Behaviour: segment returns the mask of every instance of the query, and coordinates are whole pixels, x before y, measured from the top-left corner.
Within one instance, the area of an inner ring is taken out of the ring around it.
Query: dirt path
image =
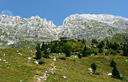
[[[41,75],[35,76],[35,81],[33,82],[45,82],[43,81],[47,80],[47,78],[48,78],[50,74],[54,74],[56,70],[55,61],[56,63],[56,57],[54,56],[52,60],[54,62],[51,63],[49,68]]]

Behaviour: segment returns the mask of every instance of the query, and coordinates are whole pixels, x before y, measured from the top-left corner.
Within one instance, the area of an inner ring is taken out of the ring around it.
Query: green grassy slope
[[[94,56],[96,57],[90,57],[79,59],[72,59],[62,60],[58,60],[56,64],[57,70],[55,75],[51,75],[47,81],[45,82],[123,82],[123,81],[116,79],[112,78],[106,74],[110,73],[112,68],[109,66],[110,62],[110,61],[113,57],[118,63],[118,68],[122,75],[123,74],[124,76],[128,76],[128,71],[127,73],[128,66],[128,62],[125,62],[126,58],[118,56],[114,57],[102,56],[103,57],[99,56]],[[89,69],[91,63],[92,63],[94,62],[98,65],[97,72],[98,73],[100,74],[98,75],[91,75],[88,70],[88,67]],[[63,76],[67,76],[67,78],[65,79],[61,77]]]
[[[32,65],[27,62],[29,62],[27,58],[28,57],[32,55],[32,52],[27,51],[29,50],[17,49],[0,49],[0,60],[1,58],[0,65],[0,82],[19,82],[21,80],[25,80],[25,82],[29,82],[32,81],[30,82],[34,81],[31,79],[33,79],[34,71],[31,71],[35,69],[35,66]],[[18,54],[17,50],[18,51],[23,55]],[[6,62],[2,60],[6,60],[8,62]],[[4,55],[5,53],[5,57]]]
[[[128,58],[120,56],[93,56],[91,57],[86,57],[81,59],[75,58],[67,58],[66,60],[62,60],[57,57],[57,61],[55,63],[56,68],[55,73],[56,74],[51,74],[50,72],[49,76],[45,82],[124,82],[124,81],[112,78],[106,74],[111,71],[112,68],[109,65],[110,61],[114,58],[117,63],[118,70],[119,70],[122,75],[128,78],[128,71],[127,73],[128,67]],[[50,64],[54,61],[51,59],[42,59],[45,63],[41,65],[37,65],[32,62],[35,60],[31,59],[29,61],[28,57],[32,57],[34,54],[35,53],[34,50],[28,49],[0,49],[0,82],[20,82],[21,79],[22,81],[23,82],[36,82],[35,79],[36,79],[35,77],[36,75],[40,75],[50,67]],[[94,62],[96,63],[98,67],[97,69],[97,73],[99,73],[99,75],[91,75],[88,70],[88,67],[89,69],[91,63],[92,63]],[[68,78],[63,78],[63,76],[65,76]]]

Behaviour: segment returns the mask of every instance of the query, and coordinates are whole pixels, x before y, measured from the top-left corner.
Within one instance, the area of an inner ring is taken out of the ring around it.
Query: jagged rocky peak
[[[78,20],[76,21],[81,20],[79,21],[84,20],[85,21],[94,20],[98,22],[106,23],[110,25],[114,25],[112,24],[122,21],[127,21],[128,23],[128,19],[120,16],[116,16],[107,14],[75,14],[71,15],[69,17],[65,18],[64,23],[63,22],[64,26],[66,23],[70,23],[70,21],[73,21]]]
[[[44,26],[51,27],[56,27],[55,23],[54,25],[52,21],[49,21],[44,18],[42,18],[38,16],[33,16],[29,18],[23,18],[19,16],[10,16],[4,15],[0,15],[0,23],[4,25],[6,25],[6,23],[9,23],[7,25],[12,25],[13,27],[14,24],[21,25],[19,24],[30,25],[39,25],[39,24]]]
[[[124,28],[128,28],[128,19],[126,18],[121,17],[117,16],[110,15],[104,14],[76,14],[72,15],[68,16],[70,17],[65,18],[64,22],[63,23],[63,29],[62,27],[60,34],[58,34],[62,37],[78,38],[79,39],[104,39],[106,37],[110,37],[117,33],[121,33],[123,31],[120,29]]]
[[[14,44],[18,44],[21,41],[29,41],[33,42],[38,41],[49,41],[58,39],[57,33],[55,28],[53,27],[56,27],[53,23],[52,21],[49,21],[44,18],[40,18],[39,16],[33,16],[29,18],[23,18],[19,16],[13,16],[1,15],[0,18],[0,46],[6,46]]]
[[[43,26],[48,25],[50,27],[56,27],[56,25],[51,21],[49,21],[44,18],[42,18],[38,16],[33,16],[27,19],[28,21],[33,23],[34,24],[39,23],[43,25]]]
[[[76,39],[100,39],[100,40],[105,38],[107,37],[111,37],[117,33],[121,33],[125,31],[123,30],[128,28],[128,19],[123,17],[116,16],[104,14],[74,14],[64,19],[63,25],[57,26],[51,21],[49,21],[44,18],[42,18],[38,16],[33,16],[29,18],[23,18],[19,16],[14,16],[0,15],[0,47],[2,46],[6,46],[14,44],[17,44],[22,41],[28,41],[32,42],[43,41],[48,41],[57,40],[61,37],[66,37]]]

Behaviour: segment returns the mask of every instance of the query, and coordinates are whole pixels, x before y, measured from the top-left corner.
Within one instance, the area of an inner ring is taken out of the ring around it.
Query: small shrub
[[[42,65],[44,62],[40,60],[39,63],[39,65]]]
[[[35,55],[35,59],[40,60],[42,56],[41,52],[42,51],[38,50]]]
[[[35,58],[36,60],[40,60],[42,56],[40,48],[40,44],[37,44],[36,49]]]
[[[117,66],[113,67],[112,72],[112,77],[120,79],[120,74],[116,67]]]
[[[77,57],[81,59],[82,57],[82,55],[81,54],[76,55],[79,56]]]
[[[46,50],[44,50],[43,53],[43,57],[46,58],[51,58],[49,56],[49,52]]]
[[[61,57],[58,59],[65,60],[66,60],[66,57]]]
[[[92,43],[97,44],[98,44],[98,41],[96,39],[92,39]]]
[[[95,74],[96,73],[97,65],[94,63],[92,63],[91,66],[93,74]]]

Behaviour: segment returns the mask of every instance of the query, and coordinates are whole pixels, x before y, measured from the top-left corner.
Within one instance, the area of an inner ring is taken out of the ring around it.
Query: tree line
[[[64,53],[66,57],[70,57],[72,55],[76,55],[80,58],[82,57],[86,57],[88,56],[101,54],[104,55],[114,55],[119,54],[124,56],[128,56],[128,39],[125,39],[125,42],[121,43],[115,42],[109,41],[111,40],[105,40],[107,39],[100,41],[95,40],[97,39],[92,39],[91,41],[87,41],[83,39],[83,40],[66,39],[60,39],[60,41],[59,41],[43,42],[39,44],[39,43],[37,44],[36,49],[36,59],[40,59],[42,57],[48,58],[50,53]]]

